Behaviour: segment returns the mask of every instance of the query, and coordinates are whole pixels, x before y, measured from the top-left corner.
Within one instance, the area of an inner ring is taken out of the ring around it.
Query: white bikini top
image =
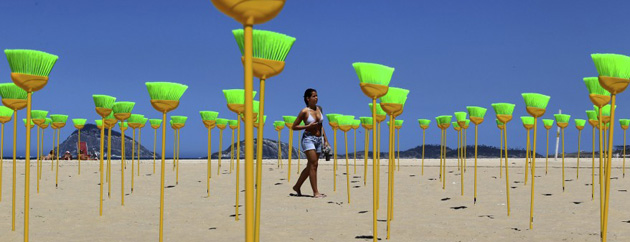
[[[307,125],[316,121],[314,117],[312,116],[310,112],[308,112],[308,116],[309,115],[306,121],[305,122],[306,126]],[[321,113],[322,112],[319,112],[321,117],[321,119],[319,121],[320,123],[323,122],[324,117],[323,116]]]

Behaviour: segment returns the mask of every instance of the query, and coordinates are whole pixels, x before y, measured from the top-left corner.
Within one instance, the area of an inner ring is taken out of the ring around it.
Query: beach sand
[[[395,187],[394,218],[391,224],[391,241],[599,241],[599,221],[598,184],[595,199],[591,201],[591,158],[581,158],[580,178],[576,179],[576,159],[566,159],[566,191],[562,192],[560,160],[549,159],[549,173],[545,176],[545,159],[537,158],[534,230],[528,228],[531,180],[524,186],[524,159],[509,159],[511,215],[506,215],[505,178],[499,179],[498,159],[479,159],[478,164],[478,204],[473,204],[474,159],[468,159],[465,177],[465,194],[460,196],[460,178],[456,159],[449,159],[446,190],[442,190],[438,177],[438,160],[425,160],[424,176],[420,174],[420,159],[401,159],[400,171],[395,173]],[[99,186],[98,161],[82,161],[81,175],[77,175],[76,161],[60,161],[59,176],[59,187],[55,189],[55,174],[51,169],[50,161],[44,161],[39,195],[36,190],[35,167],[33,160],[31,180],[30,240],[35,241],[156,241],[158,237],[160,167],[158,162],[155,175],[152,160],[142,160],[140,176],[135,178],[134,193],[130,194],[130,164],[125,171],[125,205],[121,207],[120,161],[112,164],[112,196],[108,199],[105,186],[103,216],[98,216]],[[333,161],[320,161],[318,179],[319,190],[328,197],[320,199],[291,196],[291,188],[297,179],[297,159],[292,161],[291,182],[287,182],[287,166],[277,169],[277,160],[264,160],[263,183],[261,241],[368,241],[372,234],[372,168],[368,169],[367,186],[363,185],[363,159],[357,159],[356,175],[350,158],[351,190],[351,204],[347,200],[345,169],[345,159],[339,159],[339,169],[337,173],[337,190],[333,192]],[[175,186],[175,175],[170,159],[166,163],[165,216],[164,236],[166,241],[244,241],[244,180],[240,182],[240,221],[234,221],[235,171],[229,174],[229,159],[222,161],[221,175],[217,176],[217,161],[213,159],[210,197],[206,196],[206,160],[180,160],[179,184]],[[616,158],[612,173],[609,224],[609,241],[630,241],[630,195],[629,191],[630,177],[622,179],[621,160]],[[23,241],[24,162],[18,161],[16,231],[11,232],[11,161],[4,160],[0,209],[0,241]],[[378,233],[384,242],[386,234],[386,217],[387,173],[384,165],[381,170],[379,222]],[[304,194],[312,194],[308,180],[301,189]],[[301,159],[301,169],[307,160]]]

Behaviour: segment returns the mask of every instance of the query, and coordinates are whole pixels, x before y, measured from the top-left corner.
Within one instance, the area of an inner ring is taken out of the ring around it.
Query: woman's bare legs
[[[308,176],[309,178],[313,192],[313,197],[319,197],[323,196],[319,192],[317,188],[317,177],[318,157],[317,153],[313,150],[306,150],[305,154],[308,161],[307,165],[302,171],[298,180],[293,188],[294,192],[295,190],[300,197],[301,195],[301,187],[305,181]]]

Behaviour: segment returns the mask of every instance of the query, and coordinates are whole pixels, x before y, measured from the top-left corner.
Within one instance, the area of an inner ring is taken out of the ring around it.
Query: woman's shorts
[[[306,132],[304,132],[304,133],[301,140],[301,145],[303,152],[305,152],[309,150],[315,150],[315,152],[319,154],[322,152],[322,148],[323,142],[322,143],[323,137],[319,136],[315,136]]]

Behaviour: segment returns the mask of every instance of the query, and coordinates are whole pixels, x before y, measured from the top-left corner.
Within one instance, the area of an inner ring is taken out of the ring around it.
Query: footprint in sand
[[[446,198],[442,198],[441,201],[446,201],[451,199],[447,197]]]
[[[468,207],[464,206],[458,206],[454,207],[451,207],[451,209],[459,210],[460,209],[465,209]]]

